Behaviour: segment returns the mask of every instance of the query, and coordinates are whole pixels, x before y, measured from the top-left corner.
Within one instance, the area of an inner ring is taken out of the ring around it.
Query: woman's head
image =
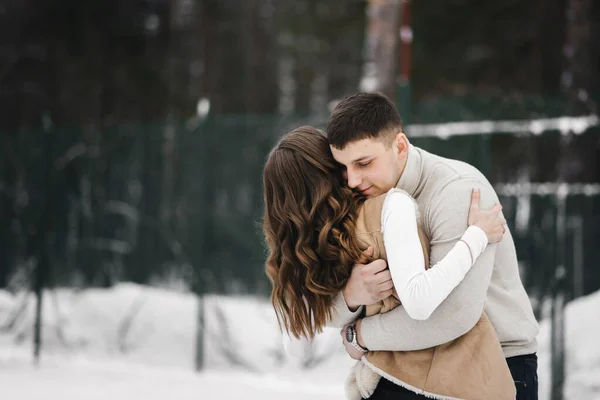
[[[284,213],[294,212],[299,209],[308,210],[313,200],[320,199],[330,195],[333,187],[342,185],[340,171],[333,158],[325,135],[316,129],[311,127],[303,126],[290,132],[283,137],[272,150],[267,160],[264,170],[264,177],[266,201],[270,203],[271,207],[280,205],[285,208]],[[268,210],[274,212],[277,210]]]
[[[356,214],[359,206],[359,200],[351,190],[344,186],[342,172],[334,160],[326,136],[316,129],[307,126],[298,128],[284,136],[271,151],[264,168],[264,196],[265,204],[264,231],[269,251],[266,267],[266,272],[273,284],[272,301],[281,325],[295,336],[311,336],[320,331],[329,317],[334,296],[340,291],[348,278],[354,261],[360,256],[358,244],[354,236]]]

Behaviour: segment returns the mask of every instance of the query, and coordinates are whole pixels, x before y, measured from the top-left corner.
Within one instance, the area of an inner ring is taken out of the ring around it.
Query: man
[[[389,271],[381,261],[356,265],[344,290],[336,297],[334,318],[330,325],[341,327],[359,318],[354,327],[359,345],[369,350],[409,351],[433,347],[453,340],[471,330],[485,310],[495,328],[517,388],[517,399],[538,399],[536,340],[539,328],[526,292],[520,279],[514,241],[508,230],[499,244],[488,246],[461,283],[426,321],[412,320],[401,306],[388,313],[360,319],[362,306],[372,304],[390,295],[393,289]],[[403,132],[400,115],[393,104],[384,95],[373,93],[358,93],[342,100],[333,112],[327,127],[328,138],[335,159],[346,168],[346,177],[348,186],[368,197],[380,195],[395,187],[405,190],[416,199],[422,218],[422,226],[431,242],[431,266],[443,258],[465,231],[472,189],[479,187],[482,207],[490,207],[499,200],[490,183],[476,168],[465,163],[436,156],[411,145]],[[382,379],[378,391],[398,389]],[[355,358],[359,356],[353,346],[345,342],[348,352]],[[395,136],[391,145],[383,137]]]

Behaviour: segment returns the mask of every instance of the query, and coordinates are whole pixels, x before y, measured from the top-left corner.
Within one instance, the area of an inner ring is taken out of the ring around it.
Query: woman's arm
[[[488,239],[484,231],[476,226],[469,227],[461,238],[442,260],[426,271],[423,252],[417,230],[416,207],[414,201],[404,192],[392,190],[388,194],[383,205],[382,216],[382,228],[388,264],[394,286],[407,313],[412,319],[423,320],[427,319],[449,294],[463,279],[477,258],[488,244]]]

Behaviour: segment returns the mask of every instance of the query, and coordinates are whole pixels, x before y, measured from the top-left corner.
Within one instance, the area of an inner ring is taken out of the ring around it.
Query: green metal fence
[[[149,283],[169,281],[183,284],[200,293],[268,293],[269,286],[262,269],[265,253],[260,226],[262,215],[262,168],[266,154],[280,135],[303,123],[325,128],[327,116],[294,116],[289,117],[257,116],[214,116],[202,121],[183,123],[118,126],[99,129],[59,129],[15,135],[2,146],[3,160],[17,153],[24,170],[19,172],[6,161],[0,175],[0,201],[6,221],[0,229],[2,262],[0,285],[9,285],[15,272],[40,253],[43,235],[37,230],[45,205],[50,206],[50,265],[49,284],[109,285],[121,279]],[[551,281],[557,262],[556,248],[563,248],[569,296],[579,296],[600,288],[600,257],[594,247],[600,237],[600,197],[597,192],[567,192],[565,202],[566,234],[563,240],[557,232],[557,203],[554,196],[520,186],[508,190],[507,183],[523,183],[522,177],[505,172],[539,168],[540,160],[527,160],[527,153],[514,155],[509,149],[548,147],[563,136],[557,131],[537,132],[486,132],[482,134],[438,134],[433,127],[413,126],[411,141],[418,146],[441,155],[467,161],[478,167],[498,186],[509,224],[514,232],[526,287],[537,301],[550,294]],[[45,154],[50,154],[52,165],[49,197],[44,191]],[[598,127],[586,127],[579,137],[598,136]],[[50,146],[38,138],[50,134]],[[559,153],[547,157],[560,157]]]
[[[182,123],[145,124],[75,129],[48,127],[43,130],[1,136],[0,153],[0,287],[36,290],[41,311],[41,288],[58,285],[85,286],[109,286],[121,280],[172,286],[193,290],[201,296],[210,293],[250,293],[267,296],[270,288],[264,272],[265,249],[260,228],[262,213],[262,169],[266,155],[280,135],[302,124],[325,128],[327,115],[293,117],[253,116],[218,116]],[[486,174],[497,189],[515,239],[523,280],[539,319],[543,301],[552,304],[552,393],[561,393],[564,380],[564,304],[571,299],[600,289],[600,254],[595,250],[600,238],[600,186],[592,178],[600,175],[593,143],[597,143],[600,131],[597,119],[560,119],[550,120],[492,122],[409,126],[410,142],[436,154],[469,162]],[[197,367],[202,368],[203,307],[199,308]],[[36,326],[35,354],[40,353],[40,324]],[[588,177],[581,182],[574,180],[578,176]]]

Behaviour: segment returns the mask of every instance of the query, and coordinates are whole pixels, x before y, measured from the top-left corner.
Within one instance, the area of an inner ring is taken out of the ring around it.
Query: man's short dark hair
[[[349,96],[343,99],[334,109],[327,126],[327,135],[330,145],[341,150],[351,142],[368,138],[380,139],[389,133],[393,138],[402,128],[402,121],[399,113],[395,106],[387,97],[380,93],[371,93],[361,92]]]

